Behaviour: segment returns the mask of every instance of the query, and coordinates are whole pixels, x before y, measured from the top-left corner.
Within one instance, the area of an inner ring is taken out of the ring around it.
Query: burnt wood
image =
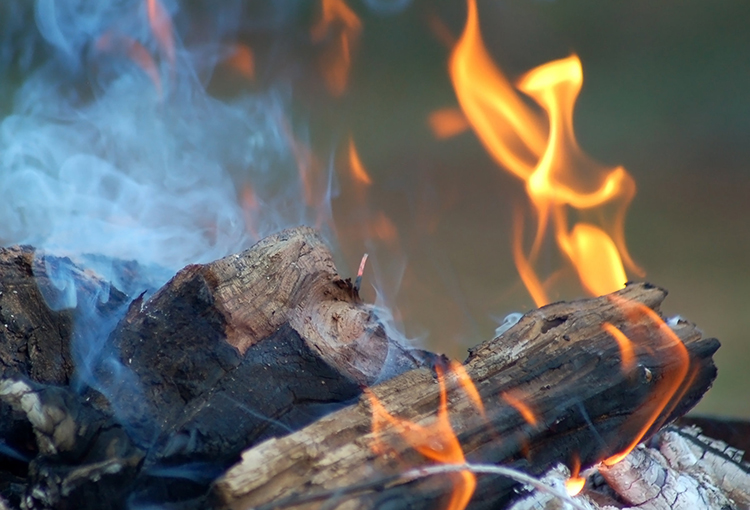
[[[368,386],[393,414],[424,424],[434,418],[439,396],[434,367],[446,363],[441,356],[406,348],[388,338],[374,308],[362,302],[350,282],[337,274],[329,251],[313,229],[299,228],[273,235],[246,251],[208,264],[187,266],[155,293],[138,264],[115,261],[123,291],[69,260],[18,247],[0,250],[0,434],[0,504],[30,508],[111,508],[155,504],[178,508],[205,508],[208,485],[234,463],[243,458],[212,487],[212,504],[237,508],[393,476],[425,461],[407,445],[396,441],[398,456],[377,456],[372,449],[370,402],[360,394]],[[632,420],[655,395],[665,374],[675,371],[675,358],[656,324],[623,311],[622,302],[639,302],[657,311],[667,292],[646,284],[633,284],[610,297],[555,304],[531,312],[506,333],[473,349],[465,364],[485,403],[486,417],[481,416],[453,378],[448,379],[451,420],[469,461],[502,462],[538,476],[557,462],[571,464],[575,454],[586,467],[621,449],[636,432]],[[678,320],[671,326],[691,354],[691,377],[663,415],[645,437],[695,405],[716,375],[711,357],[719,342],[702,338],[693,324]],[[451,479],[435,477],[366,490],[347,502],[354,507],[431,508],[445,499]],[[472,508],[500,507],[513,499],[517,486],[503,479],[480,477]],[[608,321],[641,344],[635,369],[623,372],[617,342],[601,328]],[[523,398],[538,420],[534,426],[499,396],[509,391]]]
[[[469,462],[500,463],[539,476],[560,461],[570,466],[579,461],[584,469],[622,450],[631,441],[646,418],[631,421],[660,396],[654,392],[666,375],[676,371],[674,347],[662,339],[664,327],[645,317],[632,314],[621,303],[639,303],[657,311],[667,293],[662,289],[646,284],[632,284],[612,296],[550,305],[526,314],[519,323],[500,336],[473,349],[464,364],[485,403],[486,418],[479,413],[467,393],[454,382],[447,393],[452,426]],[[399,473],[428,462],[404,441],[391,440],[396,453],[386,456],[375,454],[370,400],[362,397],[359,402],[284,438],[269,440],[243,453],[243,461],[218,480],[213,490],[221,503],[232,508],[273,507],[274,502],[293,501],[296,496],[348,487],[383,477],[383,487],[371,487],[352,498],[341,498],[342,508],[440,508],[453,484],[448,476],[393,482]],[[694,406],[715,378],[716,370],[711,357],[720,344],[714,339],[704,339],[694,325],[679,319],[671,327],[690,353],[690,375],[662,414],[649,429],[643,440]],[[432,371],[419,368],[372,388],[373,392],[392,414],[423,425],[433,421],[439,404],[439,389]],[[506,479],[482,476],[469,508],[503,508],[517,495],[517,483]],[[617,342],[601,328],[608,321],[639,343],[637,365],[627,373],[621,369],[621,357]],[[500,396],[509,390],[520,396],[536,416],[536,424],[529,423]]]
[[[131,299],[67,259],[36,254],[29,248],[12,248],[0,253],[1,306],[10,323],[0,348],[5,393],[0,396],[0,428],[11,440],[0,451],[19,458],[17,471],[29,475],[26,493],[44,494],[36,502],[43,507],[82,503],[69,489],[86,483],[80,475],[81,466],[93,468],[87,482],[93,483],[103,474],[87,463],[115,462],[103,468],[120,472],[90,492],[109,507],[127,504],[122,492],[127,491],[131,503],[175,501],[198,505],[207,483],[238,459],[241,450],[266,438],[287,434],[354,400],[367,385],[430,362],[434,355],[404,347],[387,337],[373,307],[362,303],[351,283],[337,274],[329,251],[315,230],[302,227],[271,236],[244,252],[208,264],[187,266],[155,293],[143,294]],[[71,452],[91,452],[100,429],[116,429],[127,437],[128,459],[138,458],[137,477],[126,469],[118,448],[71,457]],[[67,407],[50,404],[42,397],[51,386],[71,404]],[[33,399],[48,417],[34,422],[22,400]],[[64,461],[50,480],[44,480],[36,464],[49,467]],[[86,340],[101,346],[87,356],[75,356]],[[31,436],[38,442],[51,435],[47,449],[25,446]],[[123,315],[116,327],[107,329],[106,323]],[[56,423],[66,423],[64,434]]]

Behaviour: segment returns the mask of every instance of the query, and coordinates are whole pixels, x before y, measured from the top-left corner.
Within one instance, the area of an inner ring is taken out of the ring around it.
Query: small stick
[[[366,262],[368,258],[368,253],[365,253],[362,258],[359,267],[356,278],[354,284],[354,290],[358,293],[360,289],[361,285],[362,278],[365,267]]]

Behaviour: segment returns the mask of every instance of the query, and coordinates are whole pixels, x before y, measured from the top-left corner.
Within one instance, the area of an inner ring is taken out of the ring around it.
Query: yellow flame
[[[579,476],[580,470],[580,460],[577,454],[574,454],[571,469],[570,467],[571,474],[570,478],[565,482],[566,492],[572,497],[578,495],[584,488],[586,480],[584,477]]]
[[[466,462],[461,445],[451,426],[448,413],[445,379],[442,369],[438,365],[436,369],[440,392],[440,400],[436,420],[426,426],[392,416],[370,390],[365,391],[370,401],[373,413],[372,430],[374,441],[372,447],[374,451],[382,455],[386,453],[387,447],[384,441],[388,427],[419,453],[433,461],[449,464],[462,464]],[[446,510],[463,510],[468,504],[476,487],[476,476],[466,469],[456,474],[452,491]],[[457,372],[456,369],[460,364],[454,362],[449,365],[460,384],[472,401],[479,398],[478,393],[471,379],[462,367]]]
[[[641,273],[628,254],[624,240],[624,214],[635,193],[635,183],[623,167],[604,168],[588,159],[578,147],[573,130],[573,108],[582,84],[582,67],[576,55],[539,66],[522,77],[515,88],[495,64],[483,45],[475,0],[467,0],[468,12],[465,28],[451,55],[450,72],[458,101],[471,126],[489,153],[499,165],[524,181],[526,190],[537,216],[536,230],[533,245],[527,254],[523,249],[523,233],[519,232],[517,219],[514,234],[514,259],[523,280],[538,306],[549,302],[545,286],[534,267],[542,243],[551,225],[558,247],[573,266],[583,287],[592,295],[606,294],[623,287],[626,281],[625,266],[637,274]],[[573,213],[577,219],[587,215],[602,219],[596,224],[581,219],[569,227],[567,218]],[[533,99],[543,111],[544,116],[523,101],[519,91]]]

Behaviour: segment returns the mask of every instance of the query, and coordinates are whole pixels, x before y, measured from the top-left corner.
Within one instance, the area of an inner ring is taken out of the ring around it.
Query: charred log
[[[642,427],[646,426],[645,440],[665,424],[688,411],[711,385],[716,373],[711,357],[719,345],[715,339],[703,339],[695,326],[682,320],[671,327],[689,352],[691,376],[684,381],[679,393],[650,425],[644,418],[633,421],[659,397],[653,390],[676,369],[673,345],[660,340],[663,326],[644,315],[634,316],[621,303],[639,303],[657,311],[667,292],[646,284],[634,284],[609,297],[549,305],[528,314],[504,334],[473,349],[465,365],[485,404],[485,416],[478,412],[469,395],[456,384],[447,392],[452,425],[469,462],[500,463],[540,476],[560,461],[571,466],[578,462],[584,469],[624,449]],[[286,437],[265,442],[243,453],[243,460],[216,483],[215,492],[223,504],[235,508],[254,507],[293,497],[300,487],[306,493],[342,489],[379,476],[388,481],[387,486],[372,488],[342,502],[342,508],[434,508],[451,492],[451,480],[444,477],[393,482],[399,473],[426,462],[409,444],[397,442],[394,456],[377,455],[372,447],[375,437],[371,431],[372,411],[370,401],[363,397],[359,402]],[[430,369],[413,370],[371,389],[391,413],[422,425],[433,420],[439,405],[439,388]],[[511,480],[481,477],[470,508],[497,508],[510,503],[519,487]],[[623,371],[617,342],[601,328],[604,321],[613,324],[626,334],[650,346],[642,351],[632,371]],[[533,423],[500,397],[511,392],[522,396],[526,407],[534,412]]]

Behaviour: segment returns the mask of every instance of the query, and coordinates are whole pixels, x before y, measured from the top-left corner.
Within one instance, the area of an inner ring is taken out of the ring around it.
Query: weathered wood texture
[[[19,458],[13,476],[26,476],[24,491],[42,508],[84,504],[81,495],[87,493],[112,508],[127,504],[123,494],[130,494],[131,501],[153,503],[198,497],[211,479],[236,460],[241,450],[265,438],[287,434],[357,397],[365,385],[428,363],[435,355],[405,348],[388,338],[372,307],[361,302],[351,284],[337,275],[330,252],[314,230],[302,227],[273,235],[244,252],[208,264],[187,266],[151,296],[130,298],[66,259],[36,254],[29,248],[11,248],[0,252],[0,315],[9,326],[0,325],[0,364],[3,386],[0,392],[0,429],[10,443],[0,443],[0,448]],[[122,445],[100,440],[100,434],[113,429]],[[115,328],[105,326],[121,317]],[[104,475],[104,482],[90,487]],[[8,484],[21,485],[12,477]]]
[[[137,393],[126,388],[110,397],[122,409],[121,418],[132,427],[137,438],[159,437],[148,462],[171,463],[200,460],[225,461],[239,454],[243,446],[296,429],[360,394],[363,387],[390,373],[399,373],[421,365],[420,351],[410,351],[388,338],[370,306],[362,303],[350,283],[337,275],[330,252],[314,229],[302,227],[268,237],[246,251],[205,265],[189,265],[146,301],[137,298],[111,336],[112,355],[117,357],[140,383]]]
[[[456,381],[449,378],[448,406],[452,424],[469,462],[502,463],[536,475],[544,472],[560,461],[572,466],[576,457],[585,468],[625,448],[648,419],[646,411],[662,398],[671,376],[680,372],[681,360],[674,343],[665,339],[665,326],[634,310],[635,302],[657,311],[667,292],[647,284],[632,284],[612,296],[551,305],[529,312],[512,329],[472,350],[465,366],[484,402],[487,416],[482,416]],[[243,453],[242,461],[218,480],[213,491],[222,504],[235,509],[259,506],[299,495],[347,487],[380,477],[389,478],[409,468],[426,463],[423,457],[402,441],[392,440],[394,455],[377,455],[372,448],[375,438],[371,431],[372,411],[370,401],[363,396],[360,401],[288,436],[267,441]],[[717,372],[711,357],[720,344],[714,339],[703,339],[694,325],[680,319],[670,327],[686,347],[690,360],[689,374],[658,419],[648,427],[646,439],[666,423],[690,410],[710,386]],[[417,369],[373,387],[372,391],[392,414],[423,425],[434,421],[439,402],[439,388],[430,369]],[[398,482],[342,500],[342,508],[437,508],[453,485],[448,477],[434,477],[406,482]],[[470,508],[500,508],[514,497],[514,483],[504,479],[481,477]],[[612,323],[636,344],[637,365],[624,372],[617,341],[601,327],[604,322]],[[500,396],[509,391],[535,414],[535,424],[526,422],[519,412]]]

